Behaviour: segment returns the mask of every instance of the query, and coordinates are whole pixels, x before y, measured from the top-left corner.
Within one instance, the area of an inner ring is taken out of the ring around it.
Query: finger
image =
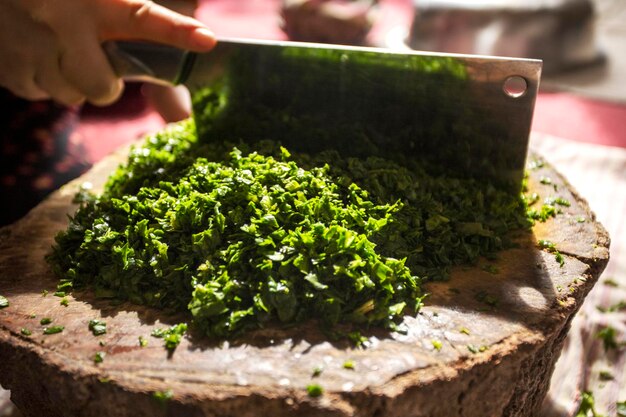
[[[6,86],[12,93],[18,97],[28,100],[33,101],[45,100],[50,98],[50,95],[45,91],[36,85],[33,79],[17,82]]]
[[[85,34],[79,38],[74,38],[72,43],[62,52],[59,61],[60,72],[65,80],[86,97],[90,103],[101,106],[110,104],[119,98],[123,90],[123,84],[120,78],[113,71],[95,35]]]
[[[216,43],[214,34],[200,22],[190,17],[184,16],[150,1],[140,0],[126,0],[117,2],[107,2],[107,7],[103,8],[103,12],[98,16],[99,22],[100,34],[103,39],[137,39],[162,43],[181,48],[199,51],[205,51],[211,49]]]
[[[142,91],[152,105],[167,123],[180,121],[190,116],[191,112],[191,99],[188,90],[183,86],[171,87],[153,84],[146,84],[142,87]]]
[[[57,59],[51,59],[42,64],[35,75],[34,80],[37,86],[49,93],[50,97],[57,102],[68,106],[72,106],[80,104],[86,100],[85,95],[66,80],[60,72],[59,63]]]

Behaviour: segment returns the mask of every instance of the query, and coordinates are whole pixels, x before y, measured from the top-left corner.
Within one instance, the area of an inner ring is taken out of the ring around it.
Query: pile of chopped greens
[[[272,323],[292,324],[315,318],[327,327],[343,322],[365,327],[377,324],[392,329],[404,314],[418,311],[424,295],[420,287],[425,280],[446,279],[450,266],[473,263],[481,256],[490,256],[507,245],[508,232],[528,226],[524,200],[480,180],[429,175],[421,166],[401,165],[382,158],[342,158],[332,150],[314,155],[292,153],[271,140],[253,144],[198,141],[192,121],[185,121],[148,138],[145,144],[132,150],[127,162],[110,177],[101,196],[84,191],[76,196],[81,205],[65,231],[59,234],[49,260],[65,289],[93,288],[97,296],[119,299],[154,307],[192,313],[194,326],[210,337],[224,337]]]

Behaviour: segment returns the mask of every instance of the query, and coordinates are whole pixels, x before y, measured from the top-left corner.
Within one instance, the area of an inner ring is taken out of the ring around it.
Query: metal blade
[[[344,156],[381,156],[397,159],[418,158],[432,169],[443,172],[488,179],[518,192],[522,181],[531,123],[541,69],[541,60],[396,51],[372,48],[346,47],[302,43],[223,39],[211,53],[195,55],[182,81],[191,89],[199,136],[204,140],[241,140],[253,142],[264,139],[278,140],[290,150],[313,153],[328,149],[338,150]]]

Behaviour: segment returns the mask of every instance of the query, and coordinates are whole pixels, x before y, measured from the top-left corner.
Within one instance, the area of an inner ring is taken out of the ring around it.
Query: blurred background
[[[626,298],[626,221],[626,81],[626,0],[204,0],[200,0],[195,15],[221,36],[280,39],[365,45],[393,48],[540,58],[544,60],[544,72],[535,111],[531,144],[533,149],[557,167],[588,202],[612,237],[611,261],[574,322],[544,407],[543,417],[574,416],[579,406],[582,391],[593,391],[599,413],[617,416],[616,402],[626,400],[626,355],[623,349],[607,356],[595,334],[608,325],[616,329],[618,341],[626,341],[626,312],[623,308],[606,314],[597,307],[617,305]],[[11,164],[0,165],[0,186],[3,192],[3,223],[7,224],[19,218],[40,199],[117,148],[163,127],[165,123],[142,84],[129,84],[121,101],[106,108],[85,107],[65,112],[51,104],[26,105],[0,91],[0,99],[24,106],[29,118],[53,107],[56,116],[33,124],[28,117],[0,119],[4,126],[35,126],[32,149],[19,153],[24,140],[16,133],[20,129],[4,129],[0,136],[3,152],[11,157]],[[10,403],[9,392],[0,390],[0,417],[20,415]],[[23,185],[33,183],[34,196],[24,198]],[[601,378],[600,373],[609,369],[614,379]]]

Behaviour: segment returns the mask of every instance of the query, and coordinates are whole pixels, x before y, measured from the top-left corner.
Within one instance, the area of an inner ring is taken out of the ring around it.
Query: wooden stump
[[[88,291],[71,295],[66,307],[53,295],[57,282],[44,260],[56,233],[67,226],[66,214],[76,210],[70,201],[79,184],[90,180],[97,190],[127,153],[121,152],[105,159],[88,173],[52,195],[18,223],[0,230],[0,293],[9,299],[10,306],[0,310],[0,384],[11,390],[14,403],[28,416],[147,416],[297,416],[448,417],[532,416],[542,401],[571,320],[608,261],[609,236],[590,211],[585,201],[549,166],[530,171],[529,186],[543,197],[558,195],[572,202],[560,215],[519,236],[519,247],[502,252],[497,261],[481,261],[477,266],[455,268],[449,281],[429,284],[426,305],[417,317],[406,317],[407,334],[372,333],[366,350],[326,339],[313,324],[285,330],[259,330],[233,342],[216,345],[197,338],[185,338],[172,356],[163,347],[161,340],[149,337],[152,329],[176,323],[181,317],[169,317],[158,311],[127,304],[115,306],[94,298]],[[553,241],[566,261],[561,268],[554,254],[537,248],[538,238]],[[95,337],[88,329],[89,320],[98,318],[107,322],[107,334]],[[66,326],[61,334],[44,335],[40,318],[51,317],[54,325]],[[306,387],[314,382],[324,388],[324,394],[316,399],[307,395]],[[100,351],[106,354],[103,363],[94,364],[93,356]],[[149,340],[147,347],[139,346],[139,335]],[[551,177],[553,184],[542,184],[540,177]],[[354,370],[342,366],[348,359],[354,363]],[[319,376],[312,376],[316,367],[324,368]],[[30,337],[21,333],[22,328],[32,331]],[[154,393],[168,393],[160,401]]]

